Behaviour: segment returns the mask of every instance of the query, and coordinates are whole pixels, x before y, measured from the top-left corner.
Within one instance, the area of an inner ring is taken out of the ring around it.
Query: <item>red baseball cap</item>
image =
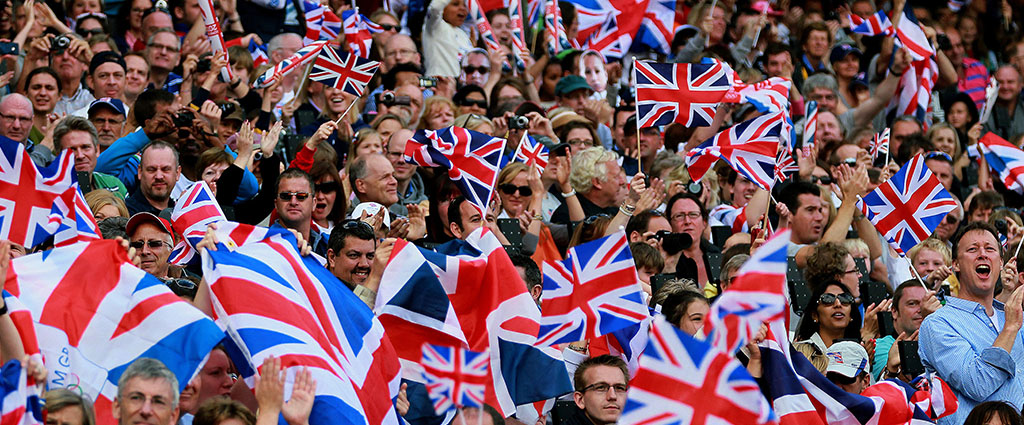
[[[151,213],[147,212],[139,212],[132,216],[126,224],[126,233],[131,236],[139,225],[147,223],[153,224],[172,237],[172,243],[176,241],[175,235],[171,223],[167,220]]]

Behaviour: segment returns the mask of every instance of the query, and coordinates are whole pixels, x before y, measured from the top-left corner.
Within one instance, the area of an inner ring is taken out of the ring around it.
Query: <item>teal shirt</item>
[[[895,343],[895,337],[891,336],[886,336],[881,338],[876,339],[876,343],[872,365],[872,376],[876,382],[881,380],[882,373],[884,372],[888,361],[888,352]]]

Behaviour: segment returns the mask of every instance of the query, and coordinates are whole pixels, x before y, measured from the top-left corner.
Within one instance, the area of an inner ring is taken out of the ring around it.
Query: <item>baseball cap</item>
[[[862,86],[865,88],[869,88],[869,83],[865,72],[861,72],[856,74],[854,78],[850,83],[851,88],[858,85]]]
[[[106,107],[110,108],[123,117],[126,117],[126,111],[123,102],[118,99],[105,97],[95,100],[90,103],[87,114],[91,116],[96,108],[101,107]]]
[[[561,96],[580,89],[586,89],[592,92],[592,89],[583,77],[578,75],[569,75],[560,79],[556,85],[555,90],[555,95]]]
[[[126,232],[130,237],[135,231],[138,226],[146,223],[153,224],[172,237],[173,242],[175,239],[173,228],[168,220],[148,212],[139,212],[132,216],[128,221],[126,225]]]
[[[868,359],[867,353],[863,346],[856,342],[850,341],[841,341],[833,344],[828,350],[826,355],[830,361],[825,373],[834,372],[839,374],[848,378],[854,378],[866,371]]]
[[[361,202],[353,210],[349,217],[353,219],[360,219],[364,210],[370,218],[383,209],[384,213],[383,216],[384,220],[383,222],[384,226],[389,228],[391,223],[390,213],[388,209],[379,203],[373,202]]]
[[[846,44],[838,44],[831,50],[830,57],[830,62],[836,62],[843,59],[850,54],[855,54],[859,58],[863,57],[862,52],[857,48],[853,46]]]
[[[221,109],[224,114],[221,119],[223,121],[232,120],[236,120],[240,122],[245,121],[245,117],[241,107],[233,102],[218,102],[218,105]]]
[[[89,74],[92,75],[99,66],[105,63],[111,62],[119,64],[122,68],[122,70],[126,70],[127,68],[125,61],[121,55],[114,51],[104,51],[95,54],[89,64]]]

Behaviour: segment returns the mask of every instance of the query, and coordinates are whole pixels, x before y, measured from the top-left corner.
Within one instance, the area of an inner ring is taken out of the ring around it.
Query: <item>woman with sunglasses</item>
[[[341,177],[337,168],[331,163],[326,161],[314,162],[310,175],[311,174],[315,182],[314,207],[312,214],[312,220],[320,227],[323,232],[329,233],[336,223],[344,219],[347,208],[346,202],[347,198],[343,186]]]
[[[521,228],[524,232],[523,252],[529,256],[535,249],[540,233],[543,220],[542,206],[546,193],[543,188],[538,171],[532,163],[512,162],[505,166],[498,175],[498,194],[501,212],[496,218],[517,218]]]
[[[861,341],[860,331],[861,315],[859,309],[855,308],[853,295],[840,281],[832,280],[820,285],[812,291],[811,300],[804,310],[796,334],[796,341],[811,343],[824,354],[837,339],[850,338]]]
[[[476,85],[469,84],[462,87],[456,92],[452,99],[457,108],[458,115],[473,114],[482,115],[486,115],[488,105],[484,89]]]

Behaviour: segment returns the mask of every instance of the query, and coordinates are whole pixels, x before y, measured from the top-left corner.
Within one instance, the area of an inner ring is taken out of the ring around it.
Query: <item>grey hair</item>
[[[154,31],[150,36],[147,42],[147,47],[153,43],[157,35],[161,33],[169,33],[173,35],[178,48],[180,48],[180,40],[177,35],[177,34],[173,29],[167,28],[159,28]]]
[[[720,277],[720,282],[725,282],[727,275],[741,268],[744,263],[751,257],[746,254],[738,254],[733,256],[726,262],[721,266]]]
[[[349,182],[351,187],[355,190],[356,180],[365,178],[369,171],[368,163],[369,158],[376,156],[384,157],[382,154],[376,153],[369,154],[360,156],[353,161],[349,167]]]
[[[267,44],[267,51],[268,53],[276,51],[282,48],[282,46],[286,38],[293,37],[297,37],[301,42],[301,37],[297,34],[289,32],[285,32],[277,35],[271,38]]]
[[[822,88],[830,90],[833,93],[838,93],[839,89],[837,81],[832,75],[825,73],[819,73],[807,77],[801,89],[802,93],[806,94],[809,93],[815,89]]]
[[[572,159],[571,168],[569,179],[574,190],[582,194],[590,192],[593,187],[593,179],[596,178],[603,182],[608,181],[610,170],[605,166],[607,162],[617,160],[618,156],[615,152],[606,150],[602,147],[598,146],[586,149],[574,155]]]
[[[77,116],[68,116],[58,122],[53,131],[53,139],[56,144],[58,149],[64,149],[62,139],[68,134],[73,131],[83,131],[89,133],[91,139],[94,147],[98,145],[99,141],[97,131],[94,125],[86,118]]]
[[[179,384],[177,378],[172,371],[165,366],[161,361],[151,358],[142,357],[137,359],[130,364],[120,377],[118,383],[118,399],[123,397],[123,391],[127,384],[131,379],[138,378],[145,380],[160,379],[166,380],[171,386],[172,400],[172,408],[178,406],[179,400]]]

